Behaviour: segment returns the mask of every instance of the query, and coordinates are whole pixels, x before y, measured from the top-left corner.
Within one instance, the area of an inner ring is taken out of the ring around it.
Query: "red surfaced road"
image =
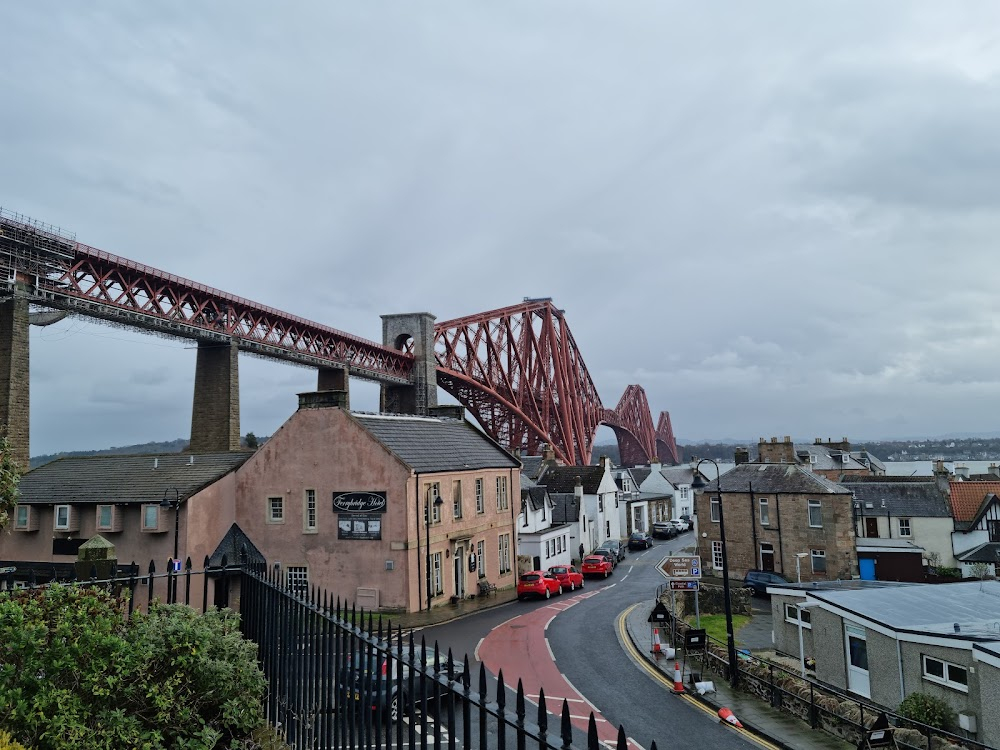
[[[547,644],[545,630],[549,622],[561,612],[600,592],[595,591],[573,595],[566,594],[547,605],[511,619],[493,629],[479,646],[478,655],[481,662],[496,676],[502,671],[506,685],[514,685],[521,679],[527,699],[537,702],[539,688],[544,689],[547,709],[557,718],[561,713],[564,698],[568,701],[572,723],[584,732],[589,730],[589,714],[593,711],[600,741],[611,746],[617,745],[618,729],[605,719],[595,707],[573,688],[560,671],[554,660]],[[641,750],[630,738],[628,746],[634,750]]]

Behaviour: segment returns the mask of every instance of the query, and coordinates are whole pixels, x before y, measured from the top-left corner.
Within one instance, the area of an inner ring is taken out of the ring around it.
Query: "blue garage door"
[[[872,558],[859,558],[860,576],[862,580],[876,580],[875,569],[875,560]]]

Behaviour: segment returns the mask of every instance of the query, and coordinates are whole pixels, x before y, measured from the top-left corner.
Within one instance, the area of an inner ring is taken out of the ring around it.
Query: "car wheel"
[[[562,595],[564,591],[562,585],[563,584],[560,584],[558,590],[558,595]]]
[[[606,578],[610,575],[610,571],[605,570],[604,577]]]
[[[546,586],[545,593],[545,599],[550,599],[551,595],[551,590],[547,587]]]
[[[584,588],[584,583],[585,579],[583,578],[581,578],[580,587],[581,589]]]
[[[570,586],[570,588],[571,592],[575,591],[576,585],[575,587],[575,583],[571,581]]]
[[[393,695],[387,711],[386,716],[390,723],[394,724],[398,721],[399,715],[399,699],[398,695]]]

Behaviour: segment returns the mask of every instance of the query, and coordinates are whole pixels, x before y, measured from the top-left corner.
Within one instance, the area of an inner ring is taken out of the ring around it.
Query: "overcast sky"
[[[145,2],[9,3],[4,11],[4,74],[0,79],[0,205],[74,231],[80,241],[364,337],[380,340],[382,313],[430,310],[441,320],[517,303],[525,296],[550,296],[565,313],[605,405],[613,407],[629,383],[644,385],[654,414],[668,409],[680,439],[847,436],[854,440],[996,430],[1000,387],[997,268],[1000,233],[1000,3],[622,2],[383,3]],[[85,319],[69,319],[31,334],[32,455],[189,436],[195,355],[192,345],[125,331]],[[311,370],[240,357],[242,429],[270,435],[295,409],[295,393],[316,387]],[[353,380],[352,406],[377,409],[377,387]]]

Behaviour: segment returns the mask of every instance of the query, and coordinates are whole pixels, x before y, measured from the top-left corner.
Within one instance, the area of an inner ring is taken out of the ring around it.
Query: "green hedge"
[[[262,702],[267,683],[256,662],[256,647],[240,635],[238,615],[228,610],[212,610],[202,616],[184,605],[155,605],[149,614],[135,613],[129,619],[122,610],[123,603],[100,590],[58,585],[43,589],[0,593],[0,706],[6,706],[0,725],[35,750],[144,748],[189,750],[236,746],[264,724]]]

